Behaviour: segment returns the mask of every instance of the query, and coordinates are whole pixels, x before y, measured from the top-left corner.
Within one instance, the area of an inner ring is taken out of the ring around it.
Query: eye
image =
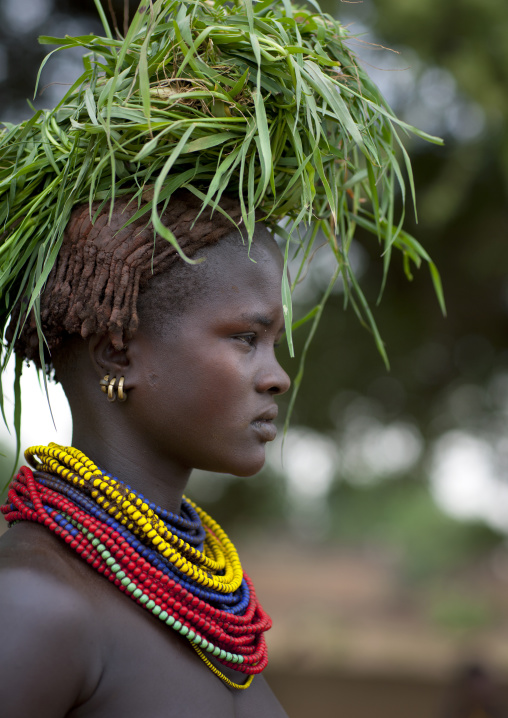
[[[240,334],[234,335],[234,337],[233,338],[249,346],[250,346],[254,345],[256,337],[255,333],[251,332],[251,333]]]

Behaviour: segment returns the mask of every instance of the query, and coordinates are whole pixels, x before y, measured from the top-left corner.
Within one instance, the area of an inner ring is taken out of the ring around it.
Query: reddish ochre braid
[[[56,263],[49,276],[41,298],[41,324],[50,354],[59,344],[65,335],[79,334],[83,339],[96,333],[108,333],[115,348],[122,349],[125,339],[131,337],[138,328],[137,299],[151,278],[169,269],[179,258],[175,249],[169,242],[155,235],[148,212],[124,228],[125,223],[138,211],[138,203],[130,197],[120,197],[115,200],[113,216],[109,219],[110,203],[104,205],[93,223],[91,217],[95,217],[100,204],[93,203],[91,215],[88,204],[74,209],[64,234],[63,242]],[[187,190],[179,190],[171,198],[167,208],[161,217],[163,224],[171,229],[185,254],[190,257],[203,247],[215,243],[235,229],[231,221],[217,210],[212,215],[207,207],[196,221],[202,202]],[[15,346],[16,353],[39,364],[39,343],[35,319],[32,315],[27,319]],[[220,205],[238,225],[241,218],[241,208],[237,201],[223,196]],[[19,306],[7,331],[7,340],[11,340],[20,310]]]

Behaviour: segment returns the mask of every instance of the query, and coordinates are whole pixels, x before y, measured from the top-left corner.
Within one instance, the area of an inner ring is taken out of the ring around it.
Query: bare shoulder
[[[88,618],[94,612],[91,598],[86,589],[86,584],[83,580],[83,563],[77,559],[58,538],[50,534],[42,527],[36,524],[22,522],[11,528],[0,539],[0,599],[2,608],[10,614],[0,613],[0,621],[8,623],[8,615],[13,616],[21,612],[28,623],[34,620],[38,622],[43,618],[48,621],[57,620],[69,630],[71,624],[76,624],[72,632],[80,631]],[[76,622],[78,615],[81,620]]]
[[[20,522],[7,531],[0,539],[0,569],[3,579],[1,585],[2,595],[22,588],[26,590],[33,581],[37,584],[39,597],[48,599],[51,594],[52,602],[43,601],[44,608],[50,609],[55,600],[62,609],[66,601],[70,602],[68,608],[73,610],[77,600],[81,611],[86,607],[87,595],[82,589],[83,563],[71,552],[63,542],[40,525],[28,522]],[[26,600],[35,600],[32,596],[25,595]]]
[[[118,590],[104,577],[94,571],[57,538],[34,524],[17,524],[0,541],[0,674],[10,690],[3,691],[2,718],[36,715],[40,718],[75,716],[81,718],[109,718],[114,715],[129,718],[145,715],[165,718],[204,715],[210,718],[236,716],[240,718],[285,718],[285,713],[262,677],[256,676],[251,687],[245,691],[231,691],[199,658],[188,641]],[[231,679],[237,681],[239,677],[232,671]],[[136,680],[125,680],[133,674]],[[4,702],[6,694],[10,704]]]
[[[66,556],[57,539],[37,525],[23,523],[13,527],[0,540],[0,671],[4,685],[11,687],[3,695],[3,713],[5,717],[38,714],[41,718],[65,715],[71,706],[84,698],[100,675],[100,664],[93,634],[92,603],[82,589],[78,570]]]

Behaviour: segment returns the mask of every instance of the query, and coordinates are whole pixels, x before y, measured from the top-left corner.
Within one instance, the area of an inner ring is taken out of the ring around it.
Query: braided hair
[[[101,207],[99,202],[93,203],[91,213],[88,205],[80,205],[73,210],[64,234],[61,249],[41,295],[40,318],[45,341],[45,364],[52,369],[51,355],[68,335],[78,335],[85,338],[97,333],[108,333],[114,347],[121,350],[125,341],[135,333],[139,321],[137,307],[139,294],[145,290],[151,278],[169,270],[180,258],[174,246],[155,234],[151,223],[147,223],[146,216],[138,217],[125,226],[138,210],[138,204],[129,196],[116,199],[111,219],[109,202]],[[234,230],[233,222],[241,222],[241,208],[238,202],[225,196],[219,204],[231,219],[216,210],[213,214],[207,207],[196,220],[202,202],[187,190],[180,190],[174,194],[161,218],[164,225],[172,231],[184,253],[190,258],[201,248],[214,244]],[[15,344],[15,353],[40,367],[39,342],[35,317],[33,311],[24,320],[24,324]],[[6,333],[7,341],[12,339],[22,309],[22,303],[18,303]]]

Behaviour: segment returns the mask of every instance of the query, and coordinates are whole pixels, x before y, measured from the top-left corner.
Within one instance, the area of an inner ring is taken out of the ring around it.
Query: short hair
[[[41,295],[40,310],[41,328],[45,338],[44,357],[47,368],[52,369],[51,353],[69,336],[78,335],[85,338],[98,333],[108,333],[115,348],[120,349],[135,332],[139,321],[137,307],[138,297],[146,288],[151,278],[169,270],[181,258],[172,244],[155,234],[153,226],[144,215],[125,225],[138,211],[138,204],[131,195],[115,199],[113,214],[109,218],[110,204],[93,203],[91,208],[83,204],[74,209],[65,231],[60,251]],[[186,256],[191,257],[201,248],[214,244],[233,231],[241,219],[241,208],[237,200],[223,196],[219,206],[229,217],[218,210],[212,213],[208,207],[198,216],[203,203],[188,190],[179,190],[172,197],[161,217],[163,224],[171,230]],[[16,354],[40,366],[39,336],[33,310],[25,321],[14,346]],[[11,341],[23,309],[21,301],[13,312],[6,336]]]

